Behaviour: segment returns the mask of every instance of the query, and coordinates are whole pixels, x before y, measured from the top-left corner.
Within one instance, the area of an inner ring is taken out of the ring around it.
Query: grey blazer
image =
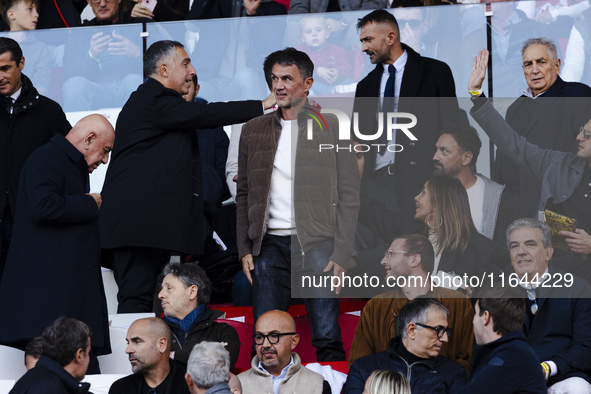
[[[562,203],[572,195],[580,183],[585,169],[590,163],[576,156],[575,154],[543,149],[526,141],[524,137],[519,136],[505,121],[487,99],[483,106],[475,105],[470,112],[471,116],[475,119],[501,151],[515,162],[518,166],[526,169],[542,182],[541,196],[539,210],[543,210],[547,200],[552,197],[555,203]]]

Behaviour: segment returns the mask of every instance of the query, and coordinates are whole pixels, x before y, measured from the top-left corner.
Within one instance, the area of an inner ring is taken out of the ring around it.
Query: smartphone
[[[140,4],[144,5],[146,7],[153,13],[155,6],[156,8],[157,0],[141,0]]]

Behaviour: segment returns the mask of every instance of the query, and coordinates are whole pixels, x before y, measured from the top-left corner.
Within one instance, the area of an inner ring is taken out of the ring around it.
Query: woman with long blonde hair
[[[362,394],[411,394],[411,390],[410,385],[406,377],[397,371],[385,370],[376,370],[368,377]]]
[[[479,276],[483,273],[496,272],[509,261],[506,249],[478,233],[473,223],[467,193],[461,182],[457,179],[444,176],[434,176],[427,181],[421,191],[415,198],[415,212],[414,219],[424,223],[424,233],[430,240],[435,250],[435,264],[432,274],[435,275],[440,271],[461,276],[465,274]]]

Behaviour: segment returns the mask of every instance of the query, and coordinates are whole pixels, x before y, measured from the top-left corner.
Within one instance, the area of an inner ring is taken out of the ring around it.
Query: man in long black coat
[[[45,327],[59,316],[68,316],[85,322],[92,330],[92,347],[96,355],[110,353],[108,318],[100,265],[100,246],[97,220],[101,203],[101,194],[89,194],[89,174],[102,163],[106,163],[115,138],[113,126],[101,115],[91,115],[79,121],[66,137],[57,134],[46,144],[33,153],[23,168],[19,185],[12,243],[9,253],[4,276],[0,286],[0,342],[19,347],[28,340],[40,335]]]
[[[226,124],[240,123],[263,114],[263,107],[271,108],[275,100],[218,103],[202,104],[185,101],[181,96],[188,93],[195,70],[182,44],[174,41],[159,41],[151,45],[144,57],[144,72],[149,79],[133,93],[119,115],[116,126],[117,138],[111,163],[108,169],[102,193],[104,203],[101,213],[101,236],[103,248],[112,249],[114,275],[119,288],[118,299],[118,313],[141,312],[151,311],[157,276],[169,259],[171,251],[199,255],[203,248],[203,208],[202,175],[196,129],[213,128]]]
[[[392,141],[387,141],[385,125],[380,139],[362,142],[367,145],[374,144],[398,144],[398,151],[394,154],[390,151],[383,154],[385,147],[380,148],[379,153],[373,146],[365,155],[364,178],[395,194],[398,204],[392,203],[390,208],[395,210],[397,204],[402,211],[412,199],[421,190],[424,183],[430,176],[433,168],[432,161],[436,143],[443,125],[459,122],[467,122],[466,115],[459,110],[453,76],[448,65],[440,61],[422,56],[400,41],[400,32],[397,21],[392,14],[384,10],[376,10],[360,19],[358,25],[362,49],[376,66],[356,87],[354,111],[359,113],[360,119],[358,123],[362,133],[369,136],[377,131],[376,112],[405,112],[416,116],[416,125],[408,130],[418,139],[414,142],[398,129]],[[388,76],[391,64],[394,68],[391,97],[386,88],[390,80]],[[403,117],[396,120],[397,124],[409,124],[409,120]],[[367,193],[366,187],[362,183],[362,192]],[[398,104],[393,98],[399,99]],[[389,149],[394,150],[393,145]]]
[[[57,133],[65,135],[69,132],[71,126],[59,104],[50,99],[39,94],[28,77],[21,73],[25,63],[21,48],[17,42],[10,38],[0,37],[0,67],[2,74],[0,89],[0,244],[0,281],[10,244],[17,197],[18,185],[21,169],[28,158],[35,150],[49,141],[51,137]]]

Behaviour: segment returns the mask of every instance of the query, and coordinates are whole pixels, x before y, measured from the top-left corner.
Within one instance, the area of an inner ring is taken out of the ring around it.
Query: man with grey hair
[[[391,339],[386,351],[363,357],[355,361],[351,367],[345,384],[343,393],[359,393],[363,391],[365,382],[372,372],[379,369],[384,369],[397,371],[405,375],[409,380],[412,392],[423,393],[437,392],[441,393],[454,392],[468,382],[467,369],[458,363],[440,355],[442,345],[449,340],[452,330],[448,327],[449,311],[444,305],[433,299],[420,297],[408,302],[400,311],[398,318],[398,329],[399,335]]]
[[[589,374],[591,367],[591,359],[589,355],[591,348],[591,292],[588,282],[554,267],[550,263],[554,250],[552,245],[550,228],[545,224],[532,218],[522,218],[514,221],[507,229],[507,243],[515,276],[519,281],[518,288],[522,289],[527,304],[524,329],[528,342],[538,357],[548,386],[548,393],[591,393],[591,378]]]
[[[175,362],[170,358],[171,342],[171,334],[166,324],[159,318],[153,317],[136,320],[132,323],[127,332],[126,340],[128,345],[125,351],[129,357],[133,374],[115,381],[109,390],[109,394],[145,393],[152,394],[169,393],[190,394],[185,379],[186,369]]]
[[[238,358],[240,350],[240,342],[239,337],[235,329],[226,323],[216,322],[223,314],[220,310],[211,310],[208,306],[211,293],[211,282],[202,268],[192,263],[179,264],[170,262],[163,270],[163,278],[161,290],[158,295],[164,312],[164,320],[171,330],[172,334],[172,348],[175,360],[184,365],[187,361],[195,344],[205,341],[224,343],[226,348],[229,352],[231,361],[230,365],[232,369]]]
[[[275,99],[271,96],[263,101],[251,101],[203,104],[185,101],[181,96],[189,92],[195,70],[182,44],[175,41],[158,41],[150,46],[144,56],[144,72],[148,79],[132,94],[119,115],[116,127],[118,137],[113,150],[113,157],[107,172],[102,193],[104,203],[101,212],[101,232],[102,246],[112,252],[114,276],[118,286],[118,313],[151,312],[157,276],[169,259],[171,251],[187,254],[199,255],[203,254],[203,206],[202,175],[197,138],[195,129],[213,128],[224,125],[243,122],[263,113],[263,109],[273,107]]]
[[[556,46],[552,40],[543,37],[527,39],[522,48],[522,68],[528,86],[523,95],[510,105],[506,114],[506,120],[517,132],[521,136],[525,137],[527,141],[544,149],[552,149],[564,152],[576,152],[576,145],[574,139],[578,133],[580,126],[586,122],[591,111],[591,99],[581,99],[583,97],[591,97],[591,88],[581,83],[563,81],[559,76],[561,64],[557,54]],[[525,216],[535,217],[537,204],[540,200],[541,186],[540,181],[530,176],[526,169],[519,167],[510,155],[500,152],[497,156],[492,179],[501,184],[505,184],[510,191],[520,194],[521,207]],[[479,92],[480,88],[475,90],[469,88],[470,92]]]
[[[472,98],[474,106],[470,113],[497,146],[499,151],[507,155],[520,169],[527,179],[534,179],[541,184],[541,191],[538,197],[539,202],[537,208],[540,212],[547,210],[576,220],[576,231],[563,231],[559,232],[570,250],[555,250],[553,256],[553,265],[574,274],[589,280],[591,276],[591,213],[588,207],[588,197],[591,193],[591,121],[583,122],[584,126],[578,128],[578,134],[575,141],[578,146],[577,154],[541,148],[527,141],[525,137],[519,135],[502,117],[484,96]],[[482,50],[474,60],[473,69],[469,84],[469,90],[478,90],[482,85],[486,72],[489,54],[487,50]],[[565,129],[557,124],[555,132],[561,132]],[[587,111],[584,115],[588,118],[591,111]],[[533,206],[533,200],[528,203]]]
[[[185,378],[191,394],[232,394],[228,383],[230,374],[229,370],[230,366],[230,357],[228,351],[220,343],[210,342],[201,342],[195,346],[191,352],[187,365],[187,371]]]

